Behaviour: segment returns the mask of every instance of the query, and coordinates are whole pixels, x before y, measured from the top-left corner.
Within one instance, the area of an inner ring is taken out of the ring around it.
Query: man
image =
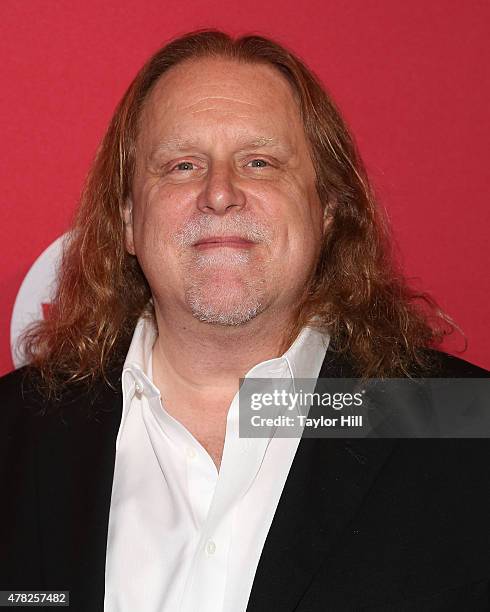
[[[488,444],[486,440],[445,440],[240,438],[238,427],[239,378],[279,378],[436,376],[485,377],[486,371],[428,348],[443,334],[414,303],[418,297],[434,308],[429,298],[411,293],[389,260],[385,231],[360,160],[337,110],[308,69],[287,50],[261,37],[230,38],[221,32],[197,32],[175,40],[152,57],[133,82],[117,110],[92,169],[60,271],[59,287],[49,316],[25,337],[30,366],[4,377],[1,385],[5,439],[2,589],[70,590],[71,609],[87,611],[172,611],[455,610],[487,610],[489,605]]]

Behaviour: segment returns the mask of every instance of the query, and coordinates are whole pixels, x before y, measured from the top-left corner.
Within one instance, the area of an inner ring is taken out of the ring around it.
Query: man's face
[[[291,312],[297,304],[317,258],[323,229],[323,213],[315,188],[315,175],[297,104],[287,81],[272,67],[212,58],[186,62],[173,68],[161,78],[149,96],[142,114],[136,152],[136,167],[131,201],[126,208],[126,245],[129,252],[135,254],[150,285],[157,309],[183,309],[204,322],[231,325],[242,325],[264,311],[280,314]]]

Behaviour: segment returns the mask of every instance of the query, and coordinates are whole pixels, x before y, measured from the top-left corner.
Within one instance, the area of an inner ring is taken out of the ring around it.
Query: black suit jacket
[[[490,440],[484,439],[319,439],[302,437],[258,564],[247,612],[401,611],[490,611]],[[23,368],[0,379],[1,423],[1,454],[0,589],[70,590],[71,611],[96,612],[103,610],[106,543],[115,454],[115,441],[121,417],[122,397],[117,372],[112,376],[116,391],[101,383],[88,396],[74,391],[64,399],[59,411],[41,416],[35,414],[41,400],[28,384],[23,384]],[[439,377],[487,377],[489,373],[460,359],[433,352],[440,364]],[[353,376],[348,362],[328,351],[319,376],[324,377]]]

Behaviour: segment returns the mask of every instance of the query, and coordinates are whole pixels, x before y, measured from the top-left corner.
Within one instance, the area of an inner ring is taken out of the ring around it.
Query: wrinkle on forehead
[[[178,64],[162,75],[155,87],[155,91],[161,90],[166,91],[164,97],[168,103],[179,102],[179,107],[182,100],[180,91],[175,99],[173,88],[177,81],[178,89],[185,88],[187,97],[195,101],[180,108],[187,108],[193,104],[205,101],[223,101],[253,106],[258,106],[263,100],[264,95],[273,101],[277,101],[278,93],[283,99],[283,103],[292,94],[296,102],[295,92],[284,76],[278,71],[269,65],[237,64],[236,60],[219,58],[204,58]],[[235,68],[244,69],[246,78],[248,72],[252,74],[254,85],[251,91],[248,86],[243,89],[243,79],[241,74],[235,72]],[[257,96],[257,81],[266,83],[265,88],[261,90],[258,102],[253,99]],[[203,82],[200,77],[210,69],[209,77]],[[215,91],[210,96],[210,89]]]
[[[188,105],[181,107],[184,109],[190,108],[205,101],[217,100],[220,101],[229,101],[234,103],[236,102],[247,105],[252,106],[259,106],[255,103],[251,102],[232,97],[220,96],[204,96],[196,101]],[[200,110],[211,110],[215,108],[211,106],[205,109]],[[194,112],[200,112],[199,110]]]

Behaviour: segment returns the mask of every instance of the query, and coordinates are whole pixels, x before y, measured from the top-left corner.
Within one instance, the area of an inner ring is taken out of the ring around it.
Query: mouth
[[[219,248],[249,249],[256,243],[239,236],[231,235],[229,236],[213,236],[204,238],[196,242],[193,246],[199,250],[205,250]]]

